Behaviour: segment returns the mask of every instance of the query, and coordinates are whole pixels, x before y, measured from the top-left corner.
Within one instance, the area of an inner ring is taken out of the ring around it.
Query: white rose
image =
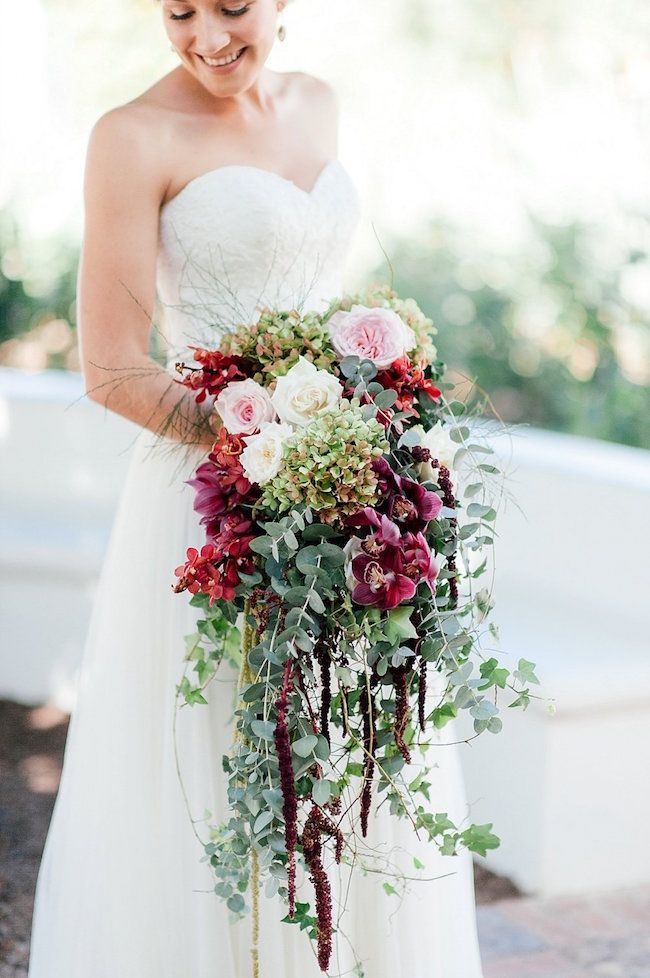
[[[452,482],[454,469],[453,462],[455,454],[461,446],[450,438],[448,427],[438,422],[425,433],[419,425],[416,430],[423,432],[420,443],[421,447],[429,449],[432,459],[436,459],[448,468]],[[421,479],[437,482],[437,469],[433,469],[429,461],[418,464],[418,473]]]
[[[343,388],[336,376],[326,370],[320,370],[304,357],[300,356],[298,361],[285,375],[278,378],[271,399],[273,405],[281,421],[297,426],[305,426],[317,414],[322,410],[336,406],[341,398]]]
[[[273,422],[261,422],[259,433],[249,436],[245,439],[246,445],[240,456],[241,465],[247,478],[253,483],[261,485],[275,476],[281,468],[284,444],[293,434],[293,429],[290,425]]]
[[[229,433],[236,434],[252,434],[260,428],[262,422],[269,422],[275,419],[276,413],[268,393],[265,388],[252,379],[247,380],[230,382],[219,394],[215,402],[215,409],[222,419],[224,426]]]

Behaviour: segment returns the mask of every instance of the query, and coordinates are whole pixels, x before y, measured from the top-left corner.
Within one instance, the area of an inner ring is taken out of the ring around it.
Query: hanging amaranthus
[[[313,804],[302,833],[302,844],[305,860],[310,870],[310,879],[314,887],[316,900],[318,962],[322,971],[327,971],[331,954],[332,920],[331,889],[329,880],[322,864],[322,848],[320,836],[323,828],[323,822],[320,810],[317,805]]]
[[[394,733],[396,745],[407,763],[411,763],[411,755],[408,747],[404,740],[404,734],[409,718],[408,677],[409,667],[404,664],[392,669],[396,693]]]
[[[365,839],[367,833],[368,823],[372,794],[372,787],[375,764],[373,752],[376,739],[374,697],[368,695],[367,685],[363,685],[359,700],[363,721],[363,740],[365,751],[364,757],[363,780],[360,808],[360,819],[362,835]]]
[[[439,469],[438,483],[443,490],[443,505],[450,509],[456,509],[456,501],[450,476],[449,469],[437,459],[431,461],[432,467]],[[455,552],[447,557],[447,567],[450,574],[449,579],[449,608],[457,608],[458,600],[458,579]],[[457,519],[453,518],[448,521],[455,537],[457,526]]]
[[[280,695],[276,701],[277,717],[274,735],[276,750],[278,758],[283,799],[283,814],[285,822],[285,842],[288,860],[288,880],[289,916],[293,917],[295,913],[295,852],[297,841],[297,815],[298,809],[291,752],[291,745],[286,716],[290,694],[293,688],[292,680],[293,658],[288,658],[284,666],[283,681]]]

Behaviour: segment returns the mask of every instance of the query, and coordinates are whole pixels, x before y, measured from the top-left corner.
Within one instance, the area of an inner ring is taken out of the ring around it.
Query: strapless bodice
[[[273,171],[245,165],[222,166],[194,178],[178,194],[162,206],[160,213],[157,288],[163,316],[162,329],[169,346],[168,364],[182,355],[190,344],[216,346],[222,333],[237,324],[255,321],[264,306],[302,311],[322,311],[342,290],[344,267],[351,237],[360,216],[359,194],[354,182],[341,162],[334,158],[324,165],[313,187],[308,192]]]

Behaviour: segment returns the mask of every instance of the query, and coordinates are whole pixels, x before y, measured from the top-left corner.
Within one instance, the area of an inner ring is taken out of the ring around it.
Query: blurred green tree
[[[598,229],[576,223],[559,228],[531,219],[532,233],[527,252],[512,256],[472,255],[466,241],[458,238],[452,228],[434,221],[416,238],[395,242],[386,248],[395,271],[394,286],[401,294],[412,295],[437,325],[439,351],[460,383],[463,376],[476,381],[490,396],[497,412],[505,421],[530,423],[541,427],[650,448],[650,335],[647,312],[630,299],[624,286],[630,270],[637,266],[641,272],[650,260],[649,254],[631,248],[618,268],[602,268],[597,259]],[[372,278],[386,280],[386,267],[373,269]]]

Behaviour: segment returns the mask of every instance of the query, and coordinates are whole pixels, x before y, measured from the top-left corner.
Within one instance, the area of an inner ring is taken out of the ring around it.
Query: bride
[[[83,658],[76,708],[71,719],[61,783],[38,876],[29,978],[247,978],[251,974],[250,917],[236,921],[218,896],[200,841],[209,826],[229,817],[222,755],[230,750],[237,668],[225,660],[210,688],[209,704],[176,711],[175,694],[183,669],[184,636],[192,632],[198,611],[172,590],[173,570],[189,546],[204,542],[187,479],[215,440],[209,408],[173,380],[175,360],[192,360],[191,344],[217,345],[219,331],[253,319],[264,305],[321,311],[342,291],[345,256],[360,210],[357,189],[337,155],[337,99],[329,85],[303,72],[276,73],[265,66],[286,0],[161,0],[161,14],[180,64],[137,98],[102,115],[90,133],[85,176],[85,228],[78,284],[78,307],[83,368],[88,396],[139,426],[97,591]],[[481,978],[470,852],[443,858],[433,844],[416,839],[409,822],[388,816],[385,804],[374,812],[368,840],[400,866],[407,884],[403,892],[385,893],[380,873],[358,871],[347,882],[331,876],[336,927],[330,974],[382,978]],[[277,899],[260,899],[260,974],[265,978],[317,978],[321,973],[307,933],[280,920],[287,912]],[[432,771],[432,804],[459,824],[468,815],[456,746],[439,746]],[[161,303],[168,354],[166,366],[149,355],[156,296]],[[312,900],[312,890],[298,872],[297,900]],[[413,876],[414,858],[427,868],[421,880]]]

